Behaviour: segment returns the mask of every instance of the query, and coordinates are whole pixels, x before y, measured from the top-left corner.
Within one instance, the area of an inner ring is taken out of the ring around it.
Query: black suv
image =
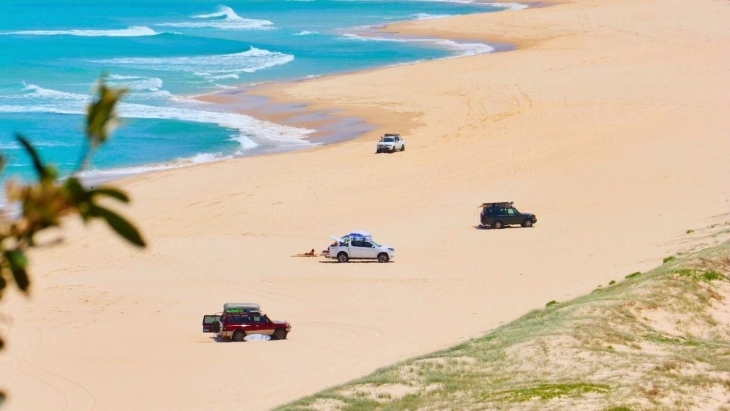
[[[513,202],[493,202],[491,203],[484,203],[478,207],[482,208],[480,219],[480,227],[487,228],[501,229],[505,226],[519,224],[523,227],[532,227],[537,221],[535,214],[521,213],[513,206]]]

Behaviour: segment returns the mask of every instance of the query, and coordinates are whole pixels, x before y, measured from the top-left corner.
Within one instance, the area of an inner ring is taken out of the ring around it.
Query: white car
[[[330,245],[324,253],[325,257],[330,258],[336,258],[339,262],[343,263],[347,262],[351,259],[377,259],[378,262],[383,263],[389,262],[396,255],[393,247],[386,245],[381,245],[372,240],[371,234],[364,232],[354,232],[342,237],[331,236],[336,241]]]
[[[387,133],[378,141],[377,145],[376,154],[383,152],[392,153],[396,151],[404,151],[406,142],[399,134]]]

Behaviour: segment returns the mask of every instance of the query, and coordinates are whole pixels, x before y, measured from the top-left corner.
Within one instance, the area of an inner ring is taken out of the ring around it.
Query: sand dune
[[[730,117],[726,114],[730,103],[730,10],[724,1],[591,0],[556,6],[400,24],[389,29],[397,32],[516,43],[519,51],[435,61],[256,89],[278,101],[307,101],[312,109],[340,109],[342,114],[363,117],[378,128],[356,140],[299,152],[234,160],[131,177],[116,183],[130,192],[135,204],[124,211],[141,227],[151,245],[141,254],[122,243],[101,226],[68,225],[65,244],[33,253],[33,298],[7,294],[2,302],[8,317],[2,326],[9,344],[0,357],[0,385],[10,393],[7,409],[128,410],[266,409],[371,372],[378,367],[475,337],[551,300],[566,300],[634,271],[648,269],[675,252],[686,230],[705,226],[730,206]],[[228,301],[257,301],[271,317],[292,322],[291,338],[282,342],[217,343],[199,331],[202,314],[217,312]],[[295,254],[325,248],[331,235],[355,229],[371,230],[377,240],[396,246],[395,262],[338,264],[318,258],[290,258]],[[538,223],[532,229],[477,230],[479,203],[511,199],[523,211],[537,213]],[[385,131],[402,133],[409,143],[405,153],[374,155],[376,136]]]

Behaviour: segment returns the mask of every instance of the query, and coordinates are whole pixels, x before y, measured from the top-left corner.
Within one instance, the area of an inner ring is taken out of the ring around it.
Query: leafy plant
[[[45,164],[29,140],[19,133],[14,137],[30,157],[38,180],[30,184],[23,184],[13,181],[6,184],[6,196],[8,203],[17,203],[20,207],[20,216],[9,216],[5,213],[0,214],[0,298],[10,282],[14,282],[21,292],[28,296],[31,284],[27,251],[36,245],[36,236],[39,232],[54,227],[60,227],[64,218],[76,214],[86,223],[94,219],[102,219],[121,237],[138,247],[146,247],[146,242],[135,226],[117,213],[99,203],[103,199],[110,199],[125,203],[129,203],[129,197],[123,191],[107,186],[86,188],[76,174],[87,167],[96,149],[106,142],[117,119],[115,112],[116,105],[127,90],[108,88],[102,78],[98,86],[98,96],[87,108],[85,133],[86,145],[77,170],[69,177],[59,180],[58,170],[52,165]],[[0,172],[6,160],[0,154]],[[0,392],[0,403],[4,398],[4,394]],[[0,349],[4,345],[0,338]]]
[[[642,274],[641,273],[637,271],[630,274],[625,277],[627,279],[636,277]]]
[[[676,258],[673,256],[668,256],[670,257],[665,257],[663,260],[663,264],[667,263],[668,262],[672,261]]]

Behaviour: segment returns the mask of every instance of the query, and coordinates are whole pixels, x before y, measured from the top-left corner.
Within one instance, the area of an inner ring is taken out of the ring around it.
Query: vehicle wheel
[[[405,151],[405,145],[402,146],[400,151],[402,152]]]
[[[532,220],[528,219],[527,219],[522,223],[522,227],[532,227],[533,223]]]
[[[221,331],[222,327],[222,323],[219,321],[215,321],[211,324],[210,328],[211,332],[218,333]]]
[[[499,221],[495,221],[492,225],[494,229],[501,229],[505,226],[504,225],[501,221],[497,220]]]
[[[236,342],[240,342],[244,341],[245,336],[245,332],[241,331],[237,331],[235,332],[234,332],[231,339]]]
[[[379,253],[377,257],[379,263],[385,263],[389,261],[389,256],[385,253]]]
[[[283,329],[279,328],[274,331],[272,338],[275,340],[282,340],[286,339],[287,335],[287,332]]]
[[[344,252],[342,252],[337,255],[337,258],[340,263],[344,263],[348,262],[349,258],[347,254]]]

